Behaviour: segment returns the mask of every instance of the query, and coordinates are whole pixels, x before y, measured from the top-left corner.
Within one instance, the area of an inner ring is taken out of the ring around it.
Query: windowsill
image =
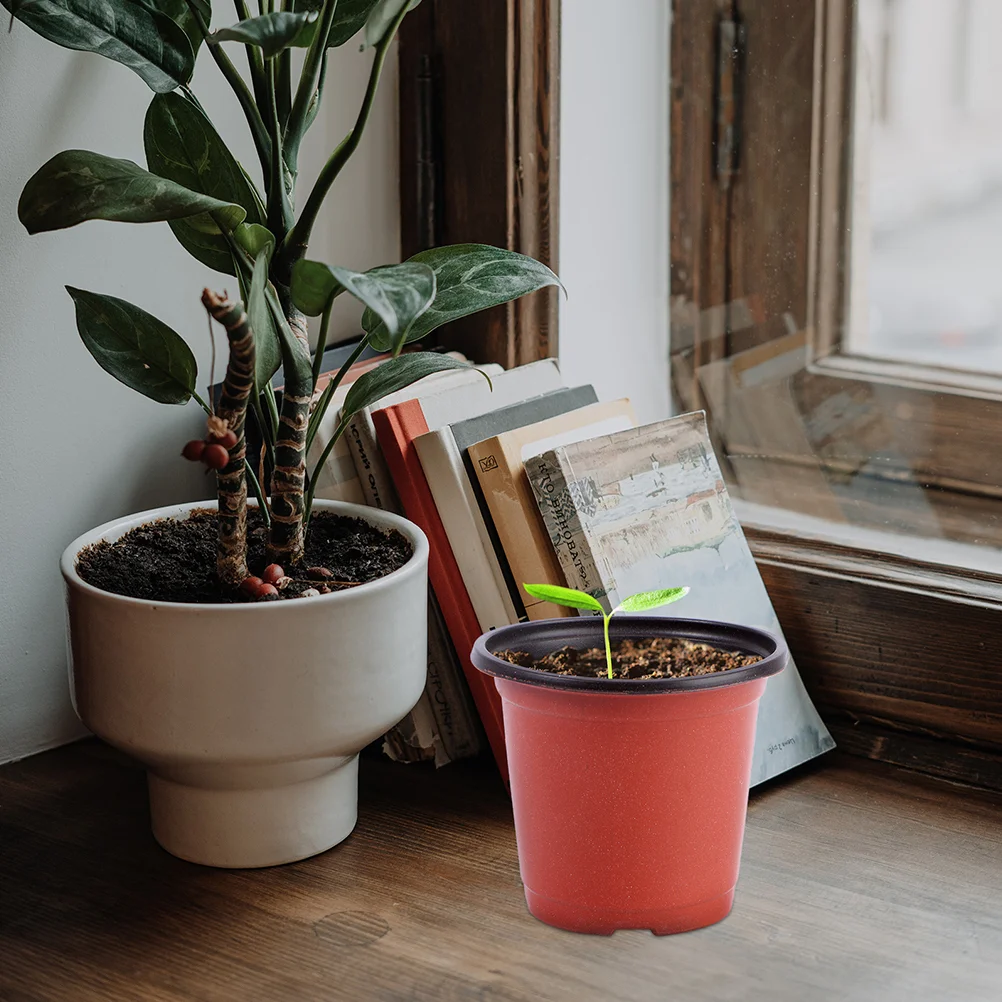
[[[1002,870],[999,853],[1002,800],[879,765],[832,757],[753,794],[734,914],[718,926],[680,937],[656,938],[646,932],[621,932],[605,940],[550,929],[527,915],[521,893],[510,807],[494,769],[480,761],[437,771],[370,760],[363,762],[359,826],[344,845],[303,863],[261,871],[218,871],[183,863],[159,849],[150,837],[141,770],[95,742],[86,742],[0,768],[0,803],[3,807],[0,997],[39,1000],[323,1000],[592,1000],[627,1002],[667,998],[896,1002],[995,999],[1002,980]]]
[[[837,522],[762,504],[735,499],[732,503],[740,523],[747,529],[786,535],[790,537],[816,541],[831,547],[839,547],[860,557],[870,556],[887,560],[927,565],[931,573],[938,571],[948,573],[956,568],[974,572],[987,579],[996,579],[996,594],[1002,594],[1002,550],[992,546],[981,546],[939,538],[921,537],[857,526],[847,522]]]

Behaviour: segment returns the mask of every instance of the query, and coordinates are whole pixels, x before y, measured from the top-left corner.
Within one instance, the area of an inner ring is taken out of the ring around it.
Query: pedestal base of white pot
[[[170,853],[193,863],[225,868],[259,868],[297,861],[328,850],[348,837],[357,822],[357,794],[358,756],[354,756],[321,775],[278,786],[262,788],[206,788],[177,782],[150,772],[148,778],[152,829],[157,842]],[[231,777],[238,785],[243,778],[238,772]],[[221,774],[216,781],[225,782],[227,777]]]
[[[317,501],[313,510],[351,516],[404,534],[414,549],[407,564],[382,578],[328,595],[270,603],[196,604],[146,601],[102,591],[80,579],[75,567],[79,550],[100,540],[113,541],[132,528],[162,518],[185,519],[195,504],[135,515],[87,533],[68,548],[61,563],[68,590],[74,704],[81,719],[95,734],[144,763],[148,769],[152,822],[156,838],[167,851],[192,862],[230,868],[262,867],[295,861],[329,849],[348,836],[357,820],[357,754],[402,718],[420,698],[427,675],[427,541],[418,527],[391,513],[339,502]]]

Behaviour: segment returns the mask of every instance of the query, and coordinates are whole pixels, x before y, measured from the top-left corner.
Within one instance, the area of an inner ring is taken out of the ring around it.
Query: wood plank
[[[492,244],[534,256],[556,270],[558,233],[559,0],[513,0],[475,5],[462,0],[427,0],[403,22],[400,35],[400,171],[403,257],[407,257],[431,245],[473,242]],[[509,367],[556,354],[557,291],[549,288],[510,304],[450,324],[439,333],[437,342],[483,362],[497,362]]]
[[[791,650],[810,693],[819,704],[856,717],[883,720],[998,751],[1002,749],[1002,680],[996,655],[1002,604],[985,596],[974,600],[955,594],[954,585],[923,587],[918,578],[909,586],[882,576],[879,561],[847,566],[840,548],[799,540],[784,547],[752,530],[748,538]]]
[[[214,871],[175,860],[157,847],[148,833],[142,775],[135,766],[92,741],[0,769],[0,882],[0,997],[11,1002],[134,1002],[217,1002],[451,1000],[644,1002],[677,996],[694,1002],[759,997],[780,1001],[981,1002],[996,999],[1002,976],[1002,852],[999,839],[1002,800],[927,782],[893,769],[832,760],[769,786],[752,797],[737,905],[731,917],[714,928],[663,940],[640,931],[596,939],[552,930],[529,917],[522,901],[509,803],[491,765],[476,761],[436,771],[373,760],[363,762],[360,826],[341,847],[302,863],[263,871]]]

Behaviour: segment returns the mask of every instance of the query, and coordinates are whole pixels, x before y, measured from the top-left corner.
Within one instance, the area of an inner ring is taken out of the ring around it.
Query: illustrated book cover
[[[686,584],[692,590],[683,600],[663,610],[666,616],[729,621],[781,633],[780,626],[732,506],[708,434],[703,412],[695,412],[638,428],[551,450],[526,460],[525,467],[568,585],[590,593],[609,610],[630,594]],[[834,747],[834,743],[805,690],[792,658],[785,671],[770,679],[760,704],[751,782],[759,784]]]

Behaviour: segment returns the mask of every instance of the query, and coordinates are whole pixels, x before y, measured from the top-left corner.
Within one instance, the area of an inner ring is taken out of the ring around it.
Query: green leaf
[[[541,584],[532,584],[524,583],[523,588],[530,596],[559,605],[571,608],[596,611],[604,616],[604,610],[601,604],[590,595],[584,592],[560,586]]]
[[[185,0],[133,0],[149,10],[159,12],[169,17],[182,28],[189,40],[193,52],[196,56],[203,40],[202,31],[190,6],[197,8],[206,26],[211,22],[211,7],[208,0],[191,0],[191,5]]]
[[[187,345],[177,333],[157,318],[127,301],[66,286],[75,303],[77,327],[83,342],[100,366],[124,384],[158,402],[170,404],[185,404],[196,387],[197,369],[195,359]]]
[[[249,225],[263,222],[253,186],[203,111],[178,93],[156,96],[149,106],[144,123],[144,145],[149,169],[155,174],[207,196],[243,207]],[[179,243],[193,256],[207,266],[223,273],[234,274],[229,245],[210,215],[202,214],[168,222]]]
[[[687,595],[690,589],[686,587],[676,587],[678,588],[663,589],[640,593],[630,596],[624,600],[614,609],[612,613],[625,612],[635,613],[651,610],[675,602]]]
[[[251,257],[256,259],[263,249],[268,249],[269,254],[273,251],[275,243],[275,236],[264,226],[259,224],[246,222],[240,224],[234,231],[234,239]]]
[[[272,58],[291,46],[307,46],[312,32],[308,28],[318,17],[317,11],[276,11],[247,19],[229,27],[212,32],[209,38],[210,45],[226,41],[235,41],[260,47],[265,58]]]
[[[293,266],[290,290],[294,303],[307,315],[319,315],[328,309],[333,299],[343,291],[348,292],[379,317],[390,337],[399,343],[401,334],[406,335],[416,320],[429,308],[435,297],[436,284],[434,272],[426,264],[410,263],[378,267],[362,273],[345,268],[302,259]]]
[[[130,0],[0,0],[4,7],[15,17],[44,38],[69,49],[94,52],[128,67],[138,74],[154,92],[166,93],[189,81],[194,67],[194,52],[186,32],[166,14]]]
[[[328,47],[337,47],[347,42],[364,27],[373,9],[380,0],[339,0],[328,39]]]
[[[559,279],[549,268],[532,258],[507,250],[481,244],[462,244],[425,250],[409,259],[409,263],[426,264],[434,270],[436,279],[436,295],[432,306],[415,322],[407,337],[408,341],[419,340],[445,323],[510,301],[547,286],[560,286]],[[371,344],[376,350],[385,351],[392,348],[392,338],[375,312],[367,309],[362,319],[363,329],[371,335]]]
[[[250,288],[248,294],[247,310],[254,338],[256,383],[258,391],[268,386],[272,377],[282,364],[282,353],[280,335],[268,299],[268,276],[271,248],[266,246],[260,251],[255,260]]]
[[[364,24],[365,30],[365,47],[375,46],[381,42],[395,19],[405,7],[408,11],[414,9],[422,0],[377,0],[376,4],[371,7]]]
[[[351,386],[342,408],[342,414],[346,417],[390,394],[406,387],[427,375],[444,370],[470,368],[469,364],[442,354],[421,351],[386,360],[382,364],[360,376]]]
[[[91,219],[115,220],[129,222],[150,222],[183,218],[206,212],[211,215],[210,225],[231,229],[244,219],[246,212],[240,205],[208,196],[146,171],[131,161],[112,158],[88,151],[70,150],[58,154],[41,167],[24,186],[18,206],[19,218],[30,234],[66,228]]]

